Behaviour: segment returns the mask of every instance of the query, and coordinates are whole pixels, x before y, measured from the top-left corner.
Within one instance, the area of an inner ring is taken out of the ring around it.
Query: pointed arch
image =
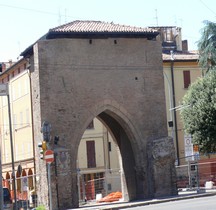
[[[16,182],[17,188],[15,189],[19,192],[21,192],[21,176],[19,170],[17,170],[16,175]]]
[[[11,189],[10,182],[10,176],[9,172],[7,172],[5,178],[5,187],[6,187],[10,190]]]
[[[30,190],[33,190],[34,187],[33,182],[33,172],[31,168],[28,170],[28,186]]]
[[[141,163],[147,172],[145,161],[146,157],[143,157],[143,154],[147,156],[147,152],[140,152],[141,149],[145,151],[145,144],[142,140],[140,132],[136,128],[136,122],[124,107],[120,106],[116,101],[106,100],[93,107],[85,119],[80,119],[81,121],[79,125],[82,125],[82,129],[80,129],[81,133],[77,132],[75,137],[77,146],[75,148],[78,148],[81,138],[87,127],[92,120],[96,117],[102,122],[114,138],[119,148],[121,156],[123,179],[122,178],[123,193],[126,200],[132,200],[138,197],[143,198],[144,196],[144,191],[143,184],[147,178],[143,178],[142,186],[140,186],[139,178],[137,176],[137,168]],[[78,149],[74,151],[78,153]],[[74,148],[74,143],[72,147]]]
[[[80,122],[80,125],[82,125],[81,131],[80,133],[76,133],[75,139],[81,139],[83,134],[85,131],[90,122],[96,117],[97,117],[106,125],[106,121],[105,123],[101,117],[99,117],[101,113],[105,113],[110,116],[118,122],[125,131],[131,142],[132,143],[133,151],[137,153],[137,149],[138,151],[141,147],[141,144],[143,144],[141,131],[138,129],[136,129],[136,122],[126,109],[116,101],[114,100],[107,100],[109,99],[98,102],[94,107],[89,108],[89,113],[84,120]],[[79,140],[76,144],[77,148],[79,145]],[[139,158],[143,159],[143,156]]]

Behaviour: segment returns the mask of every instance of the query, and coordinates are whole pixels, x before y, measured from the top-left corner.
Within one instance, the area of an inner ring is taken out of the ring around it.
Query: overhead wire
[[[205,3],[201,0],[199,1],[210,11],[215,15],[216,15],[216,12],[211,9],[211,8],[206,5],[206,3]]]
[[[17,9],[28,11],[34,12],[37,13],[45,14],[50,15],[59,16],[59,13],[55,13],[46,11],[38,10],[30,8],[27,8],[16,6],[4,4],[0,4],[0,6],[5,7]],[[75,17],[67,15],[67,17],[76,18],[78,17]]]

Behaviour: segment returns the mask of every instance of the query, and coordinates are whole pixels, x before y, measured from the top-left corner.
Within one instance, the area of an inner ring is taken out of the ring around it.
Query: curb
[[[162,203],[173,201],[181,200],[192,199],[201,197],[214,196],[216,195],[216,192],[207,192],[203,193],[202,193],[183,195],[178,195],[173,197],[165,198],[160,198],[151,200],[139,201],[135,201],[123,203],[124,202],[119,203],[115,203],[109,204],[111,203],[106,203],[102,205],[98,205],[81,207],[78,209],[87,210],[91,210],[89,209],[96,210],[116,210],[128,208],[132,208],[134,207],[150,205]]]
[[[162,203],[173,201],[184,200],[188,199],[192,199],[202,197],[212,196],[216,195],[216,193],[201,193],[199,194],[189,195],[174,197],[161,199],[148,201],[144,201],[139,203],[134,204],[132,203],[130,204],[129,202],[127,206],[123,206],[108,208],[104,208],[108,210],[120,209],[136,207],[141,206],[157,204]],[[100,209],[105,209],[103,208],[102,208]]]

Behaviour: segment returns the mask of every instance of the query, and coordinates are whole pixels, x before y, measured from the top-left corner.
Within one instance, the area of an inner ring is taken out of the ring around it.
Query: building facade
[[[164,86],[162,69],[161,46],[157,38],[158,32],[154,30],[125,26],[97,21],[76,21],[53,29],[44,37],[21,54],[29,58],[32,83],[32,101],[34,113],[34,137],[38,142],[42,141],[40,130],[43,120],[49,121],[52,126],[52,134],[60,136],[59,146],[65,149],[65,153],[59,156],[58,175],[59,195],[53,189],[53,203],[56,208],[58,200],[61,208],[77,207],[78,203],[77,176],[75,172],[77,165],[76,159],[79,143],[87,126],[95,117],[104,122],[114,137],[120,151],[122,159],[122,166],[124,170],[123,195],[128,200],[155,197],[176,193],[175,184],[175,171],[173,157],[173,142],[167,135]],[[36,170],[45,175],[38,182],[39,200],[47,205],[48,192],[45,165],[39,160],[37,152],[36,157]],[[52,190],[56,181],[52,179]],[[52,140],[49,144],[49,148],[53,147]],[[160,115],[151,114],[160,112]],[[165,173],[162,179],[158,178]]]
[[[181,106],[182,98],[188,89],[189,85],[202,75],[198,63],[199,57],[197,53],[188,51],[187,46],[187,40],[182,41],[181,32],[181,28],[175,27],[153,27],[161,33],[163,68],[163,76],[164,80],[168,133],[173,139],[176,151],[176,165],[188,165],[188,156],[193,155],[193,150],[190,137],[185,134],[179,113]],[[81,200],[87,199],[94,199],[96,194],[102,192],[108,193],[112,191],[120,190],[121,184],[120,182],[121,172],[118,159],[120,158],[118,147],[105,126],[96,118],[94,119],[83,135],[79,148],[77,162],[77,166],[79,185],[79,196]],[[1,83],[9,83],[11,113],[12,123],[12,133],[16,177],[28,175],[37,174],[34,164],[35,160],[35,152],[39,149],[34,147],[34,141],[32,123],[33,114],[32,116],[30,74],[28,65],[29,61],[24,58],[15,63],[11,62],[4,62],[0,67],[1,74],[0,79]],[[8,114],[8,105],[6,95],[0,98],[1,104],[0,110],[1,134],[1,149],[2,155],[4,184],[13,190],[13,186],[11,181],[12,175],[11,160],[12,162],[11,151],[10,136]],[[211,164],[207,166],[212,169],[214,154],[208,157],[201,157],[201,163],[209,162],[209,157],[211,158]],[[19,182],[15,185],[18,189],[17,194],[18,198],[23,199],[23,194]],[[34,189],[36,179],[29,179],[29,189]],[[84,189],[83,184],[89,183],[90,189]],[[188,138],[190,143],[187,145]],[[99,181],[94,182],[94,180],[103,180]],[[24,184],[23,190],[26,189]],[[10,180],[9,184],[6,180]]]
[[[35,173],[34,160],[34,145],[32,125],[31,95],[30,88],[29,72],[26,67],[26,61],[23,59],[12,65],[7,68],[8,69],[4,68],[0,76],[1,84],[7,84],[9,93],[8,96],[1,96],[0,99],[1,107],[0,105],[1,137],[1,148],[2,172],[3,181],[4,185],[11,189],[12,195],[15,198],[19,200],[27,200],[27,190],[33,190],[34,186],[34,180],[32,175]],[[17,179],[13,183],[13,172]],[[28,178],[22,179],[19,177],[25,177],[28,176]]]
[[[202,77],[202,71],[199,65],[199,56],[197,51],[188,51],[187,44],[187,40],[181,40],[181,29],[174,27],[160,27],[158,28],[162,36],[161,36],[163,55],[163,68],[166,99],[166,105],[168,124],[168,130],[169,134],[174,140],[176,150],[177,180],[178,188],[187,187],[191,188],[200,186],[204,187],[206,182],[216,182],[215,154],[209,154],[207,155],[199,153],[199,149],[197,145],[193,145],[191,135],[186,134],[183,128],[183,125],[180,114],[180,110],[188,108],[182,106],[182,99],[189,87],[198,77]]]
[[[35,168],[35,149],[39,151],[39,148],[34,148],[34,144],[32,122],[31,85],[29,69],[27,67],[29,61],[22,59],[14,64],[4,68],[0,76],[1,84],[8,84],[9,88],[9,97],[11,114],[11,124],[9,122],[8,96],[1,96],[0,99],[1,104],[0,108],[1,136],[1,153],[3,185],[10,188],[13,197],[15,196],[19,200],[28,200],[30,195],[30,191],[35,190],[36,177],[40,177],[40,172],[37,172]],[[77,168],[79,180],[80,180],[79,191],[80,200],[85,200],[86,197],[89,201],[95,199],[96,194],[103,192],[103,195],[113,191],[121,191],[121,186],[117,148],[116,144],[106,128],[96,117],[89,125],[83,135],[79,148],[77,160]],[[15,186],[13,184],[13,174],[11,146],[11,139],[13,144],[13,154],[15,174],[16,179]],[[23,183],[27,175],[28,182],[27,185]],[[12,137],[10,135],[10,127],[11,125]],[[82,187],[86,185],[86,190]],[[14,193],[14,188],[16,191],[16,196]],[[92,189],[88,189],[90,185]]]
[[[181,29],[173,27],[156,28],[163,33],[162,42],[163,75],[164,81],[167,116],[167,124],[169,136],[173,137],[176,150],[176,165],[182,165],[187,164],[187,146],[185,140],[189,138],[185,134],[178,110],[181,109],[181,104],[182,98],[186,92],[190,84],[195,81],[197,77],[201,76],[201,70],[198,65],[198,56],[197,52],[189,52],[185,44],[187,42],[181,40]],[[117,159],[120,158],[118,149],[115,141],[104,125],[95,117],[83,135],[79,147],[77,157],[78,182],[80,183],[78,192],[81,199],[95,199],[95,195],[103,191],[107,192],[116,191],[120,189],[120,185],[121,170]],[[35,147],[34,143],[32,124],[32,113],[31,106],[30,85],[31,81],[29,77],[28,60],[23,59],[1,74],[1,80],[3,84],[9,82],[11,100],[10,104],[12,112],[12,118],[15,164],[16,172],[20,164],[24,170],[26,174],[31,174],[30,169],[37,175],[37,172],[34,167],[34,152],[39,150]],[[4,126],[1,130],[3,142],[2,140],[2,151],[4,166],[3,164],[4,177],[6,177],[6,172],[9,172],[11,178],[11,172],[10,165],[11,161],[8,125],[8,115],[7,98],[2,96],[1,121]],[[91,46],[95,44],[94,39],[90,39],[87,43]],[[113,40],[114,46],[118,46],[118,39]],[[84,189],[83,184],[89,183],[88,187]],[[75,66],[75,70],[79,68]],[[17,177],[22,175],[17,174]],[[114,170],[117,169],[118,173]],[[103,180],[102,182],[97,180]],[[115,176],[118,178],[113,178]]]
[[[169,135],[173,137],[176,149],[176,165],[186,164],[185,160],[187,155],[185,152],[185,139],[187,137],[184,131],[183,126],[180,115],[180,109],[185,107],[181,107],[182,98],[186,93],[191,83],[193,83],[197,78],[201,76],[201,70],[198,64],[198,54],[195,52],[190,52],[174,51],[168,54],[163,53],[163,64],[164,80],[166,96],[166,100],[168,125],[168,129]]]

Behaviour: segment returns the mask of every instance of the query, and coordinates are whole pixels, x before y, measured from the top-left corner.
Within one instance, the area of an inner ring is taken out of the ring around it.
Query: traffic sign
[[[47,164],[48,163],[52,163],[54,160],[54,152],[51,150],[46,150],[44,154],[44,158]]]

